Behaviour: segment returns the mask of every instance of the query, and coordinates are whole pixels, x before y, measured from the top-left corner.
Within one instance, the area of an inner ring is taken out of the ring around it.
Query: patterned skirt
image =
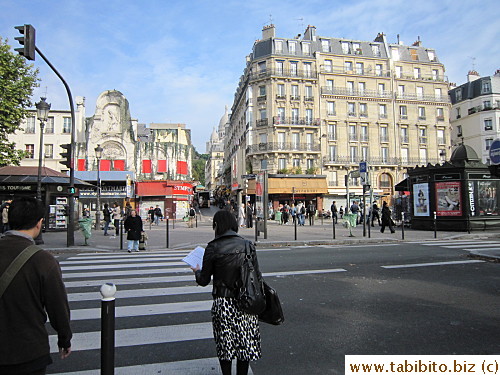
[[[258,316],[249,314],[242,311],[237,307],[233,298],[215,297],[211,310],[212,316],[214,338],[216,345],[217,355],[220,360],[230,360],[237,359],[243,361],[253,361],[261,358],[261,341],[258,320]]]

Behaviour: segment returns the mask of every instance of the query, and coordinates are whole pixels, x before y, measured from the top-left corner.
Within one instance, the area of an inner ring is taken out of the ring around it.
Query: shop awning
[[[395,185],[395,191],[408,191],[409,189],[409,182],[408,178],[406,178]]]
[[[326,178],[298,178],[282,177],[284,178],[268,177],[268,194],[291,194],[295,193],[310,194],[327,194],[328,190]]]
[[[0,182],[2,185],[15,184],[28,185],[37,184],[38,178],[38,167],[24,167],[9,166],[0,168]],[[42,185],[48,185],[52,184],[57,185],[69,185],[71,179],[67,175],[46,167],[42,167],[41,174],[41,181]],[[93,185],[79,179],[75,178],[75,187],[91,187]]]

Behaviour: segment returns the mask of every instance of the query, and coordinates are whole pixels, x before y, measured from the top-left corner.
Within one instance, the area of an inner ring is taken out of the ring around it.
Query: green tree
[[[21,160],[25,156],[25,152],[21,150],[16,150],[16,143],[8,141],[8,134],[14,134],[20,127],[21,120],[25,118],[29,109],[32,105],[31,98],[34,88],[38,86],[38,69],[34,69],[33,64],[28,64],[25,58],[11,51],[11,47],[0,36],[0,166],[13,165],[19,165]]]
[[[200,154],[195,150],[192,163],[192,171],[193,179],[198,181],[203,185],[205,185],[205,166],[207,159],[208,161],[209,155],[207,154]]]

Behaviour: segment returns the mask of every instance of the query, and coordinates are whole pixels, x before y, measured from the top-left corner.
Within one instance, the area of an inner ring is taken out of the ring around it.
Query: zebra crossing
[[[500,250],[500,241],[488,240],[476,240],[473,239],[469,240],[436,240],[425,242],[410,242],[420,244],[424,246],[435,247],[440,247],[452,249],[460,249],[465,251],[486,250]]]
[[[210,311],[212,303],[211,287],[200,287],[196,285],[193,273],[184,262],[180,261],[189,251],[176,251],[125,253],[82,253],[60,261],[70,304],[72,325],[74,336],[72,340],[72,355],[64,361],[56,361],[47,371],[53,374],[94,375],[100,373],[100,346],[101,302],[100,287],[105,283],[114,283],[117,287],[115,315],[116,319],[115,342],[115,358],[116,374],[219,374],[219,366],[214,345]],[[292,275],[345,272],[342,268],[269,272],[263,275],[281,277]],[[49,338],[52,354],[57,352],[57,336],[53,333]],[[77,358],[86,358],[84,364]]]

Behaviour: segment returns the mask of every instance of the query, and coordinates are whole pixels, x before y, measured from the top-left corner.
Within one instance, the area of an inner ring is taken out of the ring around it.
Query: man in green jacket
[[[40,250],[31,256],[19,270],[0,298],[0,374],[33,375],[45,374],[46,368],[52,362],[47,331],[45,325],[48,315],[50,323],[58,335],[58,345],[61,358],[67,358],[71,352],[70,310],[59,264],[53,256],[46,251]],[[0,240],[0,275],[4,274],[6,269],[23,250],[33,244],[41,229],[45,210],[42,202],[33,198],[24,197],[13,200],[9,210],[9,221],[11,229]]]

